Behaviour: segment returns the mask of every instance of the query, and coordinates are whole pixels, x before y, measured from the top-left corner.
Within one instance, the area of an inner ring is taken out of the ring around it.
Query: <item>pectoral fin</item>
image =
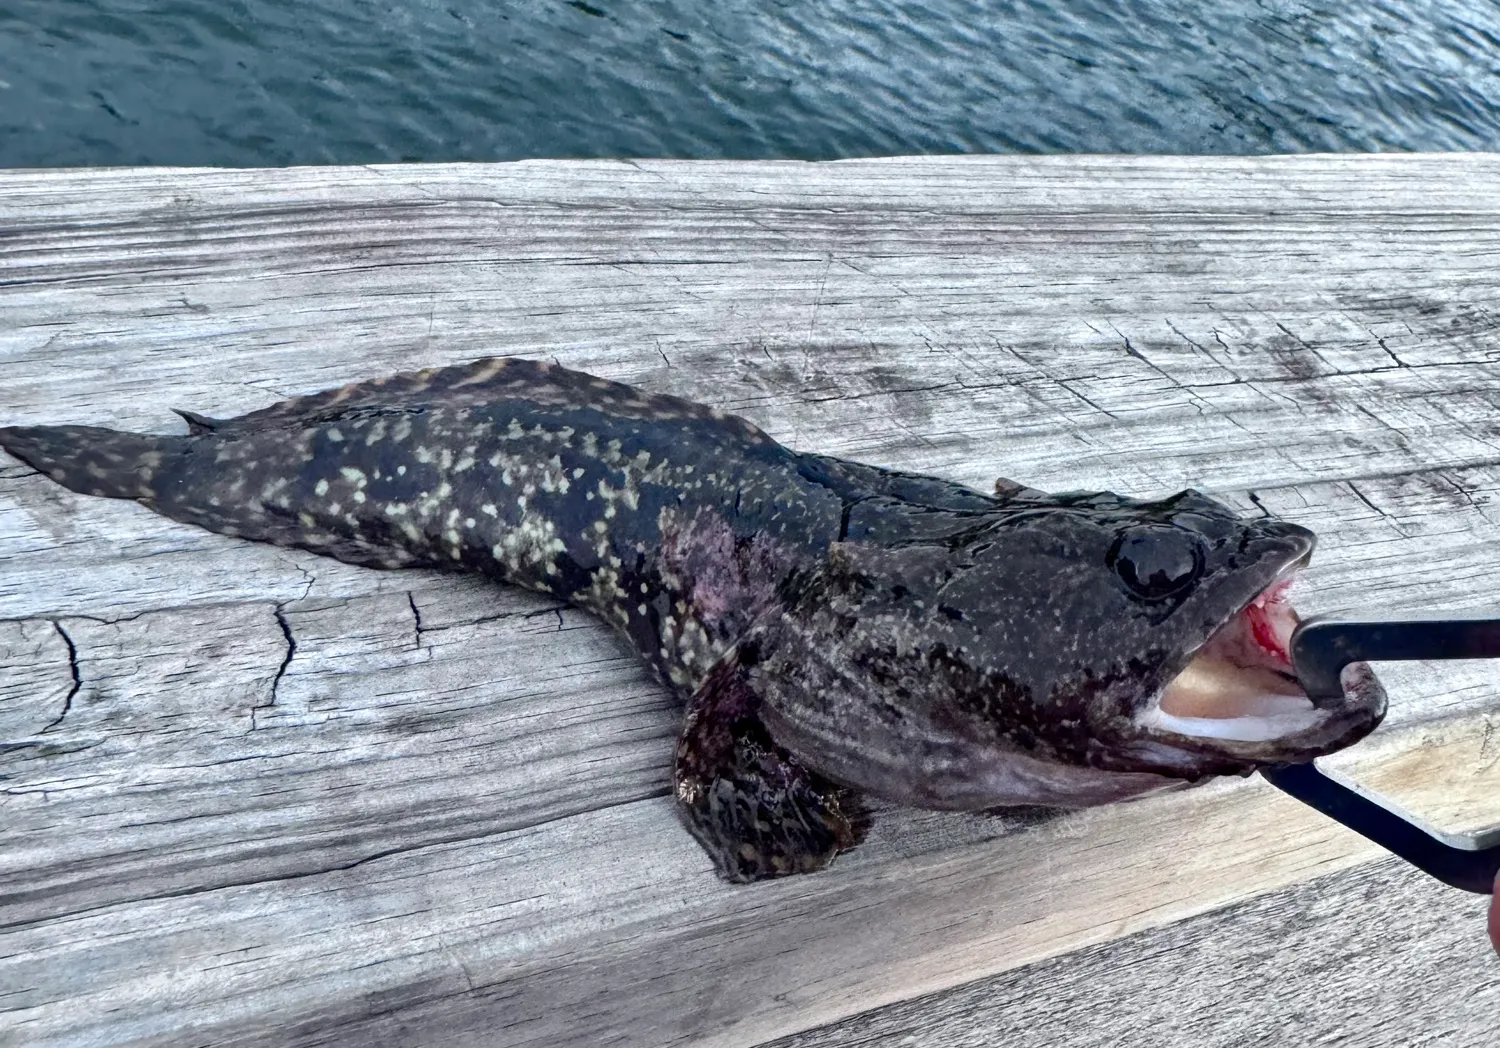
[[[849,817],[854,795],[808,770],[772,740],[758,716],[759,703],[735,651],[722,659],[691,698],[677,752],[675,779],[678,813],[689,831],[712,858],[721,878],[742,883],[823,869],[841,852],[858,843],[861,828]]]

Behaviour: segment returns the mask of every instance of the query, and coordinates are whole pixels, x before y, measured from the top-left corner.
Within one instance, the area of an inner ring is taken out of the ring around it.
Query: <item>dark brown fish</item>
[[[944,481],[786,449],[746,420],[542,363],[496,358],[466,366],[406,374],[292,400],[227,421],[186,413],[187,436],[149,436],[75,426],[0,428],[0,447],[77,492],[135,500],[169,517],[229,535],[302,548],[368,567],[436,566],[478,573],[567,599],[617,627],[688,707],[677,756],[676,794],[683,821],[731,881],[820,869],[857,838],[849,813],[854,791],[929,808],[1099,804],[1218,774],[1247,774],[1264,763],[1305,760],[1353,743],[1380,722],[1385,699],[1366,666],[1353,667],[1343,701],[1313,704],[1296,683],[1285,648],[1296,619],[1283,597],[1287,580],[1312,552],[1313,534],[1291,523],[1246,519],[1196,491],[1148,502],[1104,492],[1051,495],[1002,480],[992,496]]]

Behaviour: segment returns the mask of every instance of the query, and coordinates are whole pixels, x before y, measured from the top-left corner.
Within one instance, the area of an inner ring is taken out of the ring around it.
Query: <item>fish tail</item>
[[[0,427],[0,448],[71,490],[96,496],[152,501],[158,497],[158,479],[165,461],[181,453],[193,437],[145,435],[84,426],[40,426],[36,427]]]
[[[79,426],[0,427],[0,448],[71,490],[87,495],[134,500],[166,517],[225,535],[309,550],[349,562],[376,567],[398,567],[431,561],[402,548],[385,534],[345,534],[313,525],[285,493],[273,501],[266,491],[278,491],[296,482],[296,471],[302,464],[299,445],[295,465],[286,459],[284,441],[259,445],[260,463],[221,458],[225,443],[218,431],[223,422],[192,415],[189,434],[177,436],[147,435]]]

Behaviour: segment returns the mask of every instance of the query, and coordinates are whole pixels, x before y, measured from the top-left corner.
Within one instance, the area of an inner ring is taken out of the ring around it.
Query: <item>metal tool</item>
[[[1500,825],[1470,834],[1441,832],[1364,787],[1318,769],[1315,762],[1266,767],[1260,773],[1276,787],[1348,827],[1452,887],[1481,894],[1491,894],[1500,862]],[[1289,644],[1292,665],[1305,691],[1313,700],[1342,697],[1341,671],[1352,662],[1500,658],[1500,617],[1478,617],[1450,615],[1394,621],[1340,619],[1326,616],[1310,618],[1300,623]]]

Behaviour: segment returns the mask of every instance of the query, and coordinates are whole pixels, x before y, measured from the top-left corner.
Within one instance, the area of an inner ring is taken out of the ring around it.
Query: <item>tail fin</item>
[[[0,448],[75,492],[107,497],[151,500],[155,495],[154,481],[165,456],[180,451],[192,438],[184,437],[144,435],[83,426],[0,427]]]

